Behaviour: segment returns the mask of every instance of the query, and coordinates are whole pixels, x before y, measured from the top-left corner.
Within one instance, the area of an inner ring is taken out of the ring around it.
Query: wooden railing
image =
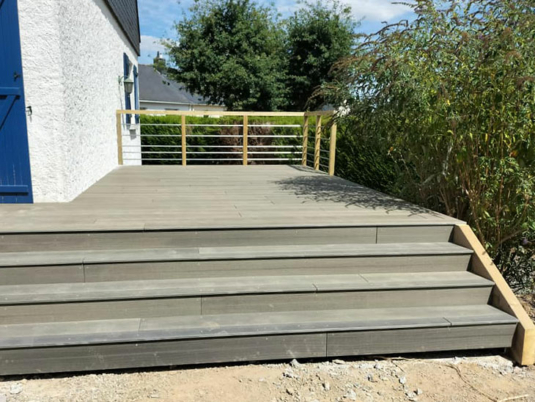
[[[117,130],[118,164],[180,163],[184,166],[194,163],[241,163],[245,165],[256,163],[297,163],[334,174],[335,169],[337,128],[333,111],[295,112],[240,112],[218,111],[174,111],[152,110],[118,110],[116,114]],[[202,138],[235,139],[236,143],[231,145],[198,145],[193,142]],[[149,122],[141,116],[140,123],[136,124],[136,117],[141,115],[162,116],[180,116],[180,121]],[[251,122],[250,119],[271,118],[299,118],[299,124],[274,124],[267,121]],[[209,116],[214,118],[214,123],[204,124],[188,121],[188,117],[202,117]],[[197,132],[203,128],[209,129],[226,129],[227,133],[209,134]],[[222,124],[217,124],[217,118],[236,117],[242,121]],[[259,139],[286,141],[284,145],[260,144]],[[294,134],[276,134],[275,131],[286,128],[293,130]],[[154,133],[155,127],[167,127],[167,133]],[[269,129],[270,134],[260,132],[256,129],[261,127]],[[161,144],[165,137],[169,139],[168,143]],[[128,114],[131,123],[125,122]],[[152,126],[152,133],[146,131]],[[154,143],[158,137],[160,143]],[[309,134],[313,129],[313,137]]]

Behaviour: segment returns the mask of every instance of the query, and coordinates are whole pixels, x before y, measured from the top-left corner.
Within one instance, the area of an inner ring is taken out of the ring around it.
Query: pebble
[[[418,395],[422,395],[423,394],[423,390],[422,390],[418,388],[416,391],[417,396]]]
[[[301,364],[295,359],[293,359],[290,363],[290,364],[293,368],[297,368],[301,366]]]
[[[293,378],[298,378],[300,377],[295,374],[294,374],[292,370],[288,368],[288,370],[287,368],[283,374],[284,377]]]
[[[291,388],[287,388],[286,390],[287,394],[292,395],[294,395],[295,391]]]
[[[356,391],[350,390],[345,396],[344,394],[344,398],[346,398],[350,400],[355,401],[357,400],[357,396],[355,392]]]
[[[22,392],[23,388],[23,387],[20,383],[16,383],[12,385],[11,384],[10,390],[10,394],[16,395],[14,394],[19,394]]]
[[[325,391],[329,391],[331,388],[330,384],[329,382],[325,382],[323,385],[323,387]]]
[[[335,364],[341,365],[345,364],[345,361],[344,360],[336,359],[332,361]]]
[[[402,376],[404,377],[400,377],[399,379],[399,383],[404,385],[407,382],[406,377]]]

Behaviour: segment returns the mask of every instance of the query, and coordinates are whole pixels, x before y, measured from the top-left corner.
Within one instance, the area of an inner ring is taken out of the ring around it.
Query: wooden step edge
[[[472,230],[468,225],[457,225],[454,231],[453,242],[474,251],[472,259],[471,268],[473,272],[492,281],[496,284],[491,295],[490,304],[516,317],[519,321],[513,341],[512,352],[513,359],[518,363],[522,365],[531,365],[535,364],[535,324],[501,274],[489,255]]]
[[[424,274],[380,274],[280,276],[263,277],[260,283],[256,277],[239,277],[225,278],[124,281],[119,285],[115,282],[98,282],[63,284],[17,285],[0,286],[0,306],[35,304],[138,300],[176,298],[194,298],[203,297],[284,294],[359,292],[455,289],[467,289],[490,288],[494,286],[494,282],[468,272],[455,272]],[[398,281],[387,282],[391,277],[397,277]],[[371,278],[376,279],[370,282]]]
[[[437,314],[433,316],[433,308],[427,308],[428,315],[400,318],[408,309],[371,309],[365,312],[372,316],[381,311],[389,313],[381,319],[360,319],[351,320],[353,314],[362,316],[363,310],[347,310],[300,312],[245,314],[236,314],[224,316],[206,316],[145,319],[131,319],[57,323],[47,324],[21,324],[0,326],[0,349],[11,349],[84,345],[149,342],[160,341],[279,335],[396,330],[426,328],[443,328],[517,325],[518,319],[489,306],[464,306],[463,309],[474,307],[473,314],[455,314],[455,308],[434,308]],[[339,317],[344,314],[344,320],[332,319],[333,315]]]
[[[289,259],[295,258],[360,257],[405,256],[458,255],[466,255],[473,254],[472,250],[449,243],[403,243],[339,244],[307,245],[287,245],[228,247],[208,247],[151,249],[95,250],[0,253],[0,267],[35,266],[112,263],[145,262],[194,261],[225,260]]]

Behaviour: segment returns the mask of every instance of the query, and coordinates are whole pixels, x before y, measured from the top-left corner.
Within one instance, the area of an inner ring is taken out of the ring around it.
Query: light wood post
[[[123,161],[122,130],[122,115],[119,111],[117,112],[116,113],[116,121],[117,141],[118,161],[118,165],[123,165]]]
[[[329,163],[329,176],[333,176],[335,171],[336,149],[336,145],[337,127],[336,123],[333,121],[331,126],[330,139]]]
[[[511,351],[513,359],[521,365],[531,365],[535,363],[535,326],[531,319],[509,286],[476,236],[468,225],[455,225],[453,239],[453,243],[464,247],[474,251],[471,262],[471,270],[476,274],[490,280],[495,284],[492,291],[489,304],[509,314],[514,316],[519,320],[513,340]]]
[[[303,134],[302,155],[302,166],[307,166],[307,151],[308,141],[309,121],[309,117],[305,115],[304,119],[303,130]]]
[[[248,163],[248,116],[244,114],[243,119],[243,165],[247,165]]]
[[[314,161],[314,168],[315,170],[319,170],[320,164],[320,160],[321,138],[321,130],[322,118],[319,114],[316,118],[315,142]]]
[[[182,166],[186,166],[187,164],[187,149],[186,136],[187,132],[186,127],[186,116],[182,114],[181,127],[181,141],[182,161]]]

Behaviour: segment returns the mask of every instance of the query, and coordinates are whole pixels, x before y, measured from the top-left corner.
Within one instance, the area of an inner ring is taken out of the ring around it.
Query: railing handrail
[[[309,112],[282,112],[276,111],[272,112],[254,111],[220,111],[198,110],[194,111],[154,110],[145,109],[143,110],[117,110],[117,113],[122,114],[149,115],[160,115],[197,116],[236,116],[241,117],[245,116],[268,117],[302,117],[306,115],[317,115],[318,113],[322,113],[322,115],[333,114],[335,111]]]
[[[309,128],[314,128],[314,142],[313,165],[314,169],[319,170],[321,166],[327,168],[330,176],[334,175],[336,152],[336,146],[337,126],[335,121],[331,122],[329,138],[322,138],[322,117],[334,116],[336,112],[332,110],[321,111],[291,112],[276,111],[272,112],[252,111],[227,111],[205,110],[184,111],[172,110],[141,110],[125,109],[116,111],[117,129],[118,163],[123,165],[123,146],[122,115],[151,115],[182,116],[181,124],[170,124],[175,127],[181,127],[181,134],[171,136],[174,137],[182,137],[181,145],[169,146],[176,148],[181,148],[180,152],[166,152],[170,154],[181,154],[181,159],[161,159],[149,158],[153,160],[175,160],[185,166],[188,160],[204,160],[196,158],[188,158],[187,146],[186,138],[196,136],[187,134],[187,127],[192,126],[186,123],[186,117],[203,116],[226,117],[231,116],[243,118],[243,123],[234,125],[242,128],[242,135],[232,135],[232,137],[242,137],[242,145],[236,145],[235,148],[242,148],[242,160],[244,165],[248,165],[248,155],[257,153],[248,149],[248,137],[258,137],[258,135],[249,135],[249,128],[256,125],[249,123],[249,117],[303,117],[303,125],[292,124],[287,126],[303,128],[302,136],[303,140],[302,146],[295,148],[301,148],[301,162],[303,166],[308,166],[308,150]],[[329,139],[329,151],[321,149],[322,140]],[[328,158],[321,156],[320,152],[329,153],[328,166],[324,165],[320,161]],[[309,126],[309,117],[316,117],[316,124]],[[251,160],[277,160],[279,159],[255,158]],[[141,159],[143,154],[142,145],[139,145],[140,149]],[[221,160],[229,161],[237,159],[226,158]],[[277,135],[271,135],[267,137],[277,137]],[[215,159],[205,159],[210,162]],[[266,148],[271,147],[266,144]],[[221,126],[230,126],[226,124]],[[212,126],[220,126],[215,124]],[[235,154],[240,152],[232,152]]]

